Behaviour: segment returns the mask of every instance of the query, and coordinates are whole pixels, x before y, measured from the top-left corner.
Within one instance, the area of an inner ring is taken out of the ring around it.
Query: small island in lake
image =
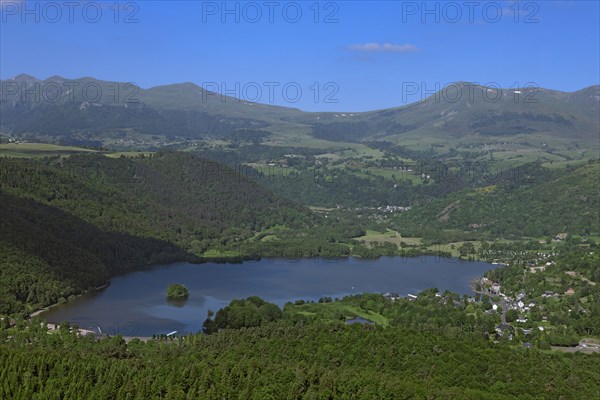
[[[188,298],[189,297],[189,293],[188,289],[185,285],[179,284],[172,284],[168,286],[167,291],[167,299],[172,300],[184,300]]]

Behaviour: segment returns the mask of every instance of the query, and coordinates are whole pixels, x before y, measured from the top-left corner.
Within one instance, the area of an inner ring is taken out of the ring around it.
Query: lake
[[[207,263],[203,264],[173,263],[113,277],[110,286],[98,292],[80,297],[65,304],[54,307],[41,315],[50,323],[68,321],[81,327],[113,335],[120,333],[126,336],[149,336],[177,331],[181,334],[200,331],[209,309],[215,311],[225,306],[232,300],[255,295],[282,306],[287,302],[302,299],[315,301],[324,296],[336,297],[367,292],[377,293],[396,292],[405,297],[408,293],[415,294],[425,289],[436,287],[441,291],[448,290],[462,294],[473,294],[468,282],[496,266],[483,262],[472,262],[429,256],[412,258],[394,257],[383,257],[372,261],[352,257],[337,259],[309,258],[296,260],[270,259],[233,264]],[[190,295],[188,301],[176,303],[166,300],[166,289],[170,283],[181,283],[189,288]]]

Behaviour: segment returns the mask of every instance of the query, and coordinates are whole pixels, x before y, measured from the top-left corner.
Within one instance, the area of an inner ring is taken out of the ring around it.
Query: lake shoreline
[[[110,279],[109,282],[93,289],[93,291],[88,290],[82,293],[70,296],[69,295],[70,299],[68,299],[64,302],[57,302],[36,310],[29,314],[28,319],[32,320],[31,319],[44,313],[60,305],[66,304],[76,299],[84,296],[90,294],[96,293],[110,286]]]
[[[439,257],[439,259],[473,262],[489,262],[485,260],[469,260],[464,258],[451,256],[445,253],[424,253],[410,256],[398,255],[388,255],[369,258],[353,255],[335,256],[331,257],[311,256],[304,256],[295,258],[281,257],[264,257],[254,258],[242,256],[243,257],[183,257],[179,260],[175,260],[169,261],[163,264],[159,263],[151,263],[132,268],[125,271],[120,271],[110,276],[107,283],[95,288],[93,292],[88,291],[70,296],[71,298],[62,303],[58,302],[49,305],[42,308],[37,309],[29,314],[28,319],[41,315],[55,307],[69,303],[83,296],[95,293],[110,286],[111,282],[113,278],[141,271],[149,271],[157,267],[185,262],[187,263],[199,265],[211,263],[226,265],[226,264],[235,265],[247,263],[248,264],[260,262],[266,259],[273,260],[286,260],[292,263],[310,259],[339,260],[357,259],[368,261],[375,261],[379,259],[388,257],[399,258],[405,260],[411,260],[424,257]],[[475,293],[474,286],[471,281],[469,285]],[[478,277],[472,279],[473,283],[482,277]]]
[[[285,259],[263,259],[257,262],[239,263],[208,263],[172,262],[147,268],[133,270],[128,274],[112,277],[109,291],[97,297],[90,291],[90,297],[77,301],[61,303],[62,308],[48,307],[35,314],[52,323],[66,321],[86,328],[100,326],[105,333],[144,337],[174,331],[185,332],[197,332],[208,309],[215,311],[227,305],[231,300],[257,296],[282,306],[287,302],[300,300],[315,301],[324,296],[337,297],[367,293],[417,293],[432,287],[468,295],[474,294],[472,282],[493,267],[489,262],[473,261],[455,258],[443,258],[434,256],[410,257],[387,256],[376,259],[353,257]],[[165,286],[175,282],[184,283],[190,290],[190,297],[184,306],[174,307],[166,303],[164,297]]]

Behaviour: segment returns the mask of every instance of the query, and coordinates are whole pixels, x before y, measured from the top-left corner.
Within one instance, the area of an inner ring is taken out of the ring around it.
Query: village
[[[524,347],[531,347],[531,339],[556,331],[566,334],[566,327],[562,326],[564,318],[557,315],[560,311],[570,315],[577,313],[589,315],[591,311],[585,304],[585,292],[597,284],[578,272],[569,270],[557,265],[556,258],[559,253],[553,252],[516,252],[494,259],[492,263],[508,266],[512,263],[517,268],[522,268],[519,285],[512,284],[508,287],[503,287],[502,283],[487,276],[480,278],[476,284],[477,292],[489,296],[492,306],[488,313],[499,313],[502,321],[496,327],[496,337],[508,340],[519,339]],[[600,352],[600,344],[583,339],[575,346],[551,346],[556,350],[594,352]],[[567,237],[567,233],[558,233],[551,242],[563,242]],[[544,282],[543,288],[538,285],[532,287],[529,282]]]
[[[483,314],[493,316],[497,321],[489,337],[494,341],[507,341],[529,349],[539,343],[549,343],[548,347],[558,351],[600,352],[600,342],[587,338],[575,339],[566,322],[576,314],[583,315],[591,315],[593,306],[587,302],[587,294],[595,290],[596,283],[579,271],[573,270],[561,262],[557,251],[486,250],[485,255],[490,263],[504,267],[493,271],[471,282],[475,295],[458,298],[449,293],[434,293],[440,306],[450,304],[454,307],[464,309],[471,303],[475,308],[483,310]],[[393,292],[389,292],[382,295],[391,302],[400,300],[413,301],[421,300],[422,295],[410,294],[403,296]],[[568,235],[564,233],[558,233],[550,240],[554,243],[564,242]],[[565,340],[565,343],[556,343]],[[561,337],[569,339],[557,339]]]

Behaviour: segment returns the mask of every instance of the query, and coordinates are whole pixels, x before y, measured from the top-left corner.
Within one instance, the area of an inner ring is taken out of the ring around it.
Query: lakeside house
[[[398,293],[392,292],[388,292],[383,294],[383,297],[389,300],[394,301],[400,299],[400,295]]]
[[[500,294],[501,286],[499,283],[493,283],[490,289],[491,292],[495,294]]]

